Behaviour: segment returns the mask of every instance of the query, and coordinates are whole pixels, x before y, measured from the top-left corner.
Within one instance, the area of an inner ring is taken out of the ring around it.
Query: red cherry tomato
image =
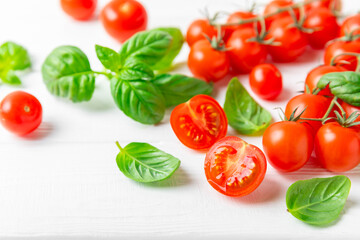
[[[337,122],[332,122],[326,124],[320,128],[315,137],[315,152],[317,157],[319,161],[327,170],[335,172],[343,172],[348,171],[356,167],[360,162],[360,136],[355,128],[347,128],[340,126]]]
[[[305,8],[308,12],[309,11],[316,8],[322,8],[324,7],[328,9],[337,11],[341,11],[342,5],[342,4],[341,0],[328,0],[312,1],[311,3],[307,3],[312,0],[305,0],[306,6],[305,4]]]
[[[208,40],[200,40],[195,43],[191,48],[188,58],[188,66],[193,75],[204,80],[208,82],[212,81],[215,82],[225,77],[229,73],[230,63],[228,57],[225,51],[219,51],[213,48]]]
[[[254,67],[249,76],[250,84],[251,89],[260,97],[267,100],[272,100],[276,98],[281,92],[282,88],[282,76],[279,70],[272,64],[261,64]]]
[[[86,20],[90,18],[93,14],[96,8],[97,4],[97,0],[62,0],[60,1],[63,11],[73,18],[77,20]]]
[[[354,35],[360,34],[360,14],[356,14],[356,15],[346,18],[342,24],[340,30],[340,36],[344,36],[349,34]]]
[[[342,102],[341,105],[346,114],[347,118],[348,117],[354,112],[356,112],[360,114],[360,107],[357,107],[349,104],[345,102]],[[356,122],[360,122],[360,116],[358,116],[355,121]]]
[[[227,23],[236,23],[240,21],[240,20],[244,20],[254,18],[258,16],[251,12],[246,12],[238,11],[229,15],[228,20],[227,18]],[[248,24],[243,24],[235,26],[226,27],[225,30],[225,35],[224,40],[227,41],[227,40],[231,35],[233,32],[239,29],[243,29],[247,28],[254,29],[254,23],[246,23]],[[257,23],[257,27],[259,32],[261,31],[261,27],[259,23]]]
[[[347,70],[339,66],[334,66],[322,65],[315,68],[309,72],[307,76],[305,81],[304,92],[306,92],[306,85],[309,89],[311,94],[317,86],[318,81],[319,81],[322,76],[328,73],[335,72],[340,72],[345,71]],[[330,91],[329,87],[324,88],[326,89],[321,90],[318,94],[319,95],[329,96],[333,96],[333,95]]]
[[[204,40],[206,39],[205,35],[209,37],[211,39],[215,36],[217,36],[217,32],[215,28],[214,27],[210,25],[209,21],[205,19],[199,19],[192,22],[187,31],[186,37],[186,41],[190,47],[195,43],[200,40]]]
[[[334,57],[342,53],[349,52],[360,53],[360,42],[356,41],[345,42],[341,41],[336,41],[327,46],[325,50],[324,61],[326,65],[331,65],[331,61]],[[350,71],[355,71],[357,64],[357,58],[354,56],[345,55],[337,57],[336,57],[335,62],[334,60],[335,65],[340,65],[344,68]],[[343,62],[348,62],[346,63]]]
[[[267,52],[266,47],[262,45],[255,41],[248,41],[252,38],[256,37],[256,33],[254,29],[250,28],[245,28],[247,29],[242,29],[234,31],[228,40],[226,44],[226,48],[230,50],[227,51],[230,61],[231,65],[234,71],[240,73],[247,73],[251,71],[255,66],[262,63],[266,60]]]
[[[28,93],[21,91],[16,91],[9,94],[1,101],[0,106],[0,119],[3,126],[9,131],[15,134],[20,135],[24,135],[29,133],[35,130],[40,124],[42,120],[42,107],[39,101],[32,95]]]
[[[238,137],[230,136],[221,139],[212,146],[206,155],[204,167],[207,180],[212,187],[219,192],[225,195],[235,197],[239,197],[247,195],[254,191],[261,183],[265,175],[267,165],[265,156],[260,149],[253,145],[247,143]]]
[[[328,41],[335,39],[338,36],[340,28],[337,22],[336,18],[331,11],[327,8],[315,8],[309,12],[302,27],[315,30],[311,33],[306,33],[310,46],[316,49],[322,49]]]
[[[304,166],[310,157],[313,149],[313,136],[311,130],[303,124],[298,122],[286,121],[282,121],[270,125],[265,131],[263,137],[263,148],[269,162],[273,167],[280,171],[289,172],[297,170]]]
[[[287,7],[288,7],[294,4],[292,0],[273,0],[265,6],[264,13],[264,15],[271,14],[277,11],[282,8]],[[285,11],[283,12],[270,17],[267,17],[265,20],[267,30],[268,29],[273,21],[277,19],[289,17],[291,16],[289,12],[287,11]],[[294,9],[295,16],[297,16],[298,18],[299,13],[298,9]]]
[[[322,118],[325,114],[330,104],[331,100],[325,97],[320,95],[305,94],[301,94],[294,97],[287,103],[285,111],[285,116],[289,119],[291,115],[296,109],[295,115],[300,114],[306,107],[306,109],[302,115],[303,118]],[[319,121],[309,121],[299,120],[302,122],[306,122],[313,128],[313,133],[316,133],[317,131],[323,124]]]
[[[290,17],[283,18],[277,19],[273,21],[269,29],[268,33],[266,37],[267,40],[272,39],[279,44],[278,46],[274,45],[267,45],[267,49],[273,60],[279,62],[290,62],[296,59],[305,52],[307,45],[307,40],[306,35],[297,28],[290,26],[293,22],[293,19]]]
[[[186,146],[193,149],[207,149],[213,145],[218,140],[226,135],[228,123],[224,111],[217,101],[211,97],[206,95],[197,95],[185,103],[183,103],[174,108],[171,114],[170,121],[173,131],[181,142]]]
[[[134,0],[112,0],[101,10],[100,18],[104,27],[108,34],[122,43],[124,42],[137,32],[145,30],[147,26],[147,13],[144,7],[138,2]]]

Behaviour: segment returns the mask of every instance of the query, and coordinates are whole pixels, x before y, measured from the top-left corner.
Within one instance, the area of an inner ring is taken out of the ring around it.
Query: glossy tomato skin
[[[235,23],[241,21],[239,20],[244,20],[254,18],[258,16],[251,12],[249,12],[238,11],[229,15],[228,20],[227,18],[227,23]],[[248,24],[243,24],[235,26],[230,26],[225,28],[225,35],[224,40],[227,41],[228,39],[234,31],[241,29],[249,28],[250,29],[254,29],[254,23],[246,23]],[[261,28],[259,23],[257,23],[257,27],[259,32],[261,31]]]
[[[287,172],[295,171],[303,167],[310,157],[313,149],[313,136],[311,130],[303,124],[298,122],[286,121],[282,121],[270,125],[265,131],[263,137],[263,148],[269,163],[276,169],[280,171]]]
[[[275,12],[279,10],[281,8],[290,6],[294,4],[295,3],[291,0],[273,0],[266,5],[264,11],[264,15],[270,14]],[[265,20],[266,28],[268,29],[273,21],[277,19],[291,17],[290,13],[286,11],[283,12],[270,17],[267,17]],[[298,18],[299,13],[298,9],[294,9],[295,16],[297,16]]]
[[[191,23],[189,27],[188,28],[186,35],[186,41],[190,47],[195,43],[200,40],[204,40],[206,39],[205,35],[209,37],[211,39],[215,36],[217,36],[217,32],[215,28],[214,27],[210,25],[209,21],[205,19],[198,19]]]
[[[254,67],[249,76],[251,90],[255,93],[260,97],[267,100],[272,100],[276,98],[280,94],[282,90],[282,76],[279,70],[272,64],[261,64]]]
[[[60,0],[61,6],[65,13],[66,13],[73,18],[77,20],[87,20],[92,17],[97,5],[97,0]]]
[[[100,18],[103,25],[108,34],[120,42],[123,43],[137,32],[145,30],[147,26],[147,13],[144,7],[138,2],[134,0],[111,0],[102,10],[100,14]]]
[[[268,33],[266,37],[267,40],[272,39],[276,42],[280,44],[279,46],[273,45],[267,45],[267,49],[273,60],[277,62],[290,62],[295,60],[305,52],[308,42],[305,34],[295,27],[288,27],[293,24],[293,20],[291,17],[289,17],[274,20],[270,26]]]
[[[356,14],[345,19],[341,26],[340,31],[340,36],[344,36],[351,33],[354,35],[360,34],[360,14]]]
[[[310,46],[316,49],[322,49],[328,41],[335,39],[338,36],[340,28],[336,18],[331,11],[327,8],[316,8],[311,10],[308,14],[304,22],[303,27],[309,29],[314,29],[315,31],[311,33],[306,33]]]
[[[172,111],[170,118],[170,123],[175,134],[182,143],[186,146],[193,149],[207,149],[213,145],[218,140],[226,135],[227,131],[228,122],[224,111],[217,101],[211,97],[206,95],[196,95],[187,102],[179,105]]]
[[[342,67],[338,66],[321,65],[311,70],[308,74],[305,81],[304,92],[306,92],[306,86],[308,86],[311,94],[317,86],[318,81],[319,81],[322,76],[328,73],[335,72],[342,72],[347,70]],[[321,90],[318,94],[318,95],[329,96],[333,96],[333,95],[330,91],[329,87],[324,88],[326,89]]]
[[[360,107],[357,107],[349,104],[345,102],[342,102],[341,105],[346,114],[347,118],[348,117],[354,112],[358,112],[360,115]],[[356,122],[360,122],[360,116],[358,116],[355,121]]]
[[[39,101],[32,95],[28,93],[21,91],[16,91],[9,94],[1,101],[0,106],[0,119],[3,126],[9,131],[15,134],[20,136],[25,135],[35,130],[40,124],[42,120],[42,107]]]
[[[241,29],[234,31],[228,40],[225,47],[230,50],[227,51],[233,71],[237,73],[248,73],[257,65],[262,63],[266,60],[267,54],[266,47],[262,45],[255,41],[249,41],[249,39],[255,37],[256,33],[254,29],[250,28]]]
[[[330,171],[337,172],[343,172],[348,171],[356,167],[360,162],[360,136],[358,132],[353,128],[345,128],[341,126],[336,122],[326,123],[326,124],[320,128],[316,135],[315,140],[315,151],[317,158],[324,168]]]
[[[188,66],[193,75],[208,82],[212,81],[215,82],[222,79],[228,74],[230,67],[230,62],[226,52],[224,51],[219,51],[213,48],[208,40],[200,40],[195,43],[191,48],[188,58]]]
[[[261,183],[265,175],[267,166],[265,156],[261,150],[255,146],[247,143],[238,137],[228,136],[221,139],[210,148],[206,155],[204,167],[207,180],[212,187],[219,192],[225,195],[233,197],[239,197],[247,195],[254,191]]]
[[[306,11],[310,11],[317,8],[326,8],[330,10],[334,9],[336,11],[341,11],[342,7],[342,1],[340,0],[326,0],[314,1],[310,3],[306,3],[312,0],[305,0],[306,6],[305,4],[305,9]]]
[[[336,56],[342,53],[349,52],[360,53],[360,42],[358,41],[347,41],[349,42],[341,41],[337,41],[330,44],[330,45],[325,48],[324,61],[325,65],[331,65],[331,60]],[[355,71],[357,63],[357,60],[355,56],[352,56],[345,55],[337,57],[336,57],[335,61],[335,65],[340,65],[344,68],[350,71]],[[350,63],[348,64],[342,63],[345,61]]]
[[[304,93],[306,94],[301,94],[296,96],[289,100],[286,106],[285,111],[285,115],[288,119],[296,108],[297,109],[295,115],[300,114],[306,107],[306,109],[302,115],[303,118],[322,118],[325,114],[331,102],[330,99],[320,95],[314,95]],[[317,131],[323,124],[319,121],[307,121],[301,120],[301,122],[308,123],[312,127],[314,135]]]

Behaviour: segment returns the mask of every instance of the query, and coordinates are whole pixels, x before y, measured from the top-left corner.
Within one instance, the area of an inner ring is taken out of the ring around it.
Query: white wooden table
[[[117,49],[121,46],[107,35],[100,22],[95,19],[88,22],[76,22],[67,17],[60,8],[58,0],[0,0],[0,43],[11,40],[25,46],[30,53],[33,61],[32,72],[22,77],[23,83],[22,89],[34,94],[41,101],[44,111],[43,123],[38,130],[26,138],[18,138],[0,128],[0,239],[15,237],[19,238],[34,237],[38,239],[87,239],[91,238],[130,239],[237,239],[263,238],[272,239],[360,239],[360,167],[346,174],[352,181],[352,188],[342,216],[333,226],[320,228],[306,225],[286,212],[285,193],[290,184],[299,179],[331,175],[311,161],[300,171],[290,174],[280,174],[269,165],[265,179],[258,189],[250,195],[242,198],[229,198],[218,193],[207,183],[203,170],[204,154],[189,149],[182,145],[175,136],[169,124],[170,109],[163,121],[155,126],[142,125],[126,117],[115,105],[110,94],[109,85],[106,79],[98,79],[94,96],[91,102],[76,104],[51,96],[43,85],[40,69],[45,57],[57,46],[66,44],[77,45],[88,55],[93,69],[102,70],[101,64],[95,56],[94,45],[98,44]],[[183,160],[179,169],[169,180],[153,184],[140,184],[128,179],[118,170],[115,160],[118,150],[115,144],[116,139],[124,146],[133,141],[147,142]],[[198,11],[208,5],[211,12],[218,10],[234,11],[239,6],[244,5],[244,1],[224,0],[184,0],[180,1],[154,0],[143,0],[149,15],[149,27],[166,26],[179,26],[184,32],[192,20],[201,17]],[[283,74],[284,90],[278,101],[268,102],[255,98],[273,114],[274,119],[278,121],[278,115],[274,107],[284,107],[287,100],[301,90],[307,72],[322,61],[322,51],[310,50],[295,63],[277,65]],[[185,62],[189,47],[185,46],[176,61],[178,66],[174,71],[189,74]],[[227,81],[216,84],[216,99],[223,105]],[[353,13],[360,9],[360,1],[344,0],[345,12]],[[17,88],[0,85],[0,99]],[[249,137],[239,136],[261,148],[261,137]],[[247,75],[242,75],[240,80],[248,88]],[[228,135],[238,135],[230,127]],[[99,1],[100,8],[109,1]]]

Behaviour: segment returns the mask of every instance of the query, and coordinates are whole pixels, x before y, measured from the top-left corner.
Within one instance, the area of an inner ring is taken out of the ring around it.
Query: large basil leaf
[[[266,110],[259,105],[248,93],[245,88],[241,85],[237,78],[233,78],[230,82],[227,89],[225,102],[224,106],[224,110],[228,119],[229,125],[238,131],[243,134],[257,134],[265,130],[270,123],[272,118],[271,114]]]
[[[21,83],[20,79],[15,75],[15,71],[24,70],[30,67],[31,63],[30,58],[26,49],[19,45],[13,42],[6,42],[0,46],[0,78],[4,83],[16,85]]]
[[[316,178],[298,181],[290,186],[286,194],[286,202],[288,210],[293,216],[307,223],[311,224],[322,225],[327,224],[337,219],[343,208],[347,199],[351,185],[350,179],[345,176],[334,176],[336,177],[324,178]]]
[[[339,72],[329,73],[322,76],[317,85],[318,88],[323,89],[328,85],[332,94],[343,100],[348,103],[355,106],[360,106],[360,73],[354,72],[348,71],[350,72]]]
[[[147,143],[134,142],[129,144],[123,148],[117,143],[120,151],[116,158],[117,165],[122,173],[127,177],[138,182],[154,182],[163,180],[168,178],[177,170],[180,165],[180,160],[169,154],[162,151]]]
[[[127,61],[131,60],[135,60],[140,61],[146,64],[151,67],[154,67],[168,52],[171,46],[173,40],[171,35],[169,33],[162,31],[156,31],[152,30],[138,33],[125,42],[120,51],[120,55],[121,65],[124,66]]]
[[[184,38],[180,29],[176,28],[158,28],[153,30],[157,30],[161,31],[166,32],[172,36],[172,42],[167,53],[153,68],[155,70],[161,70],[166,69],[170,67],[173,61],[180,51],[184,42]]]
[[[124,80],[136,80],[140,79],[145,80],[149,80],[153,78],[154,77],[154,73],[152,69],[146,64],[142,62],[134,60],[127,60],[125,64],[121,69],[119,73],[119,78],[123,79]]]
[[[97,56],[100,61],[105,68],[110,70],[114,72],[118,72],[121,67],[120,59],[120,55],[115,51],[109,48],[100,46],[99,45],[95,45],[95,48]]]
[[[149,81],[141,80],[134,80],[132,81],[124,80],[118,77],[111,78],[111,91],[115,102],[120,109],[128,116],[138,122],[145,124],[155,124],[159,122],[163,119],[165,112],[165,106],[164,99],[160,91],[154,84]]]
[[[195,78],[179,74],[160,74],[151,81],[158,87],[165,99],[165,103],[167,107],[177,105],[187,101],[194,96],[200,94],[205,94],[210,95],[213,89],[213,85],[209,84],[202,80]]]
[[[60,46],[52,51],[45,61],[42,66],[42,73],[43,79],[49,91],[54,95],[61,97],[67,98],[75,102],[87,101],[91,99],[93,93],[95,88],[95,73],[91,70],[88,58],[79,48],[72,46]]]

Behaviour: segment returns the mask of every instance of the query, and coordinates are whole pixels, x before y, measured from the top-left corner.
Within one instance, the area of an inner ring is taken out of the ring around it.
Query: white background
[[[23,84],[20,88],[33,94],[42,102],[44,113],[43,122],[38,130],[26,138],[19,138],[0,128],[0,238],[13,237],[23,238],[28,236],[45,239],[80,238],[147,239],[228,239],[235,238],[302,239],[307,237],[322,239],[360,239],[360,188],[359,167],[346,174],[352,181],[352,188],[343,213],[338,221],[327,227],[315,227],[304,224],[286,212],[285,193],[290,184],[299,179],[332,175],[321,169],[313,159],[300,171],[289,174],[280,174],[269,165],[265,179],[258,189],[250,195],[242,198],[232,198],[224,196],[213,190],[207,182],[203,171],[204,153],[191,150],[181,144],[172,131],[169,122],[170,109],[162,122],[155,126],[142,125],[126,117],[113,103],[107,80],[100,77],[97,81],[95,94],[90,102],[75,104],[50,95],[43,84],[40,69],[45,57],[57,46],[67,44],[78,46],[88,55],[93,69],[98,71],[103,68],[95,56],[94,45],[99,44],[119,50],[120,45],[106,34],[97,17],[88,22],[76,22],[63,13],[57,0],[0,0],[0,43],[11,40],[27,47],[33,62],[32,71],[21,77]],[[118,150],[115,144],[116,139],[124,146],[133,141],[147,142],[181,159],[181,166],[169,180],[153,184],[140,184],[128,179],[118,170],[115,160]],[[246,1],[224,0],[183,0],[179,1],[161,0],[142,0],[149,14],[149,27],[168,26],[179,26],[184,32],[192,20],[201,17],[199,10],[208,5],[211,12],[219,10],[233,11],[247,5]],[[279,119],[275,107],[284,107],[288,99],[302,90],[305,77],[308,71],[322,62],[322,51],[310,50],[295,63],[277,65],[283,74],[284,90],[276,102],[266,102],[254,97],[272,113],[275,120]],[[189,48],[185,46],[177,59],[174,71],[190,74],[185,63]],[[223,105],[227,79],[216,85],[215,98]],[[345,13],[354,13],[360,9],[360,1],[344,0]],[[261,148],[261,137],[250,137],[240,136],[230,128],[227,135],[236,135]],[[8,93],[19,88],[0,85],[0,99]],[[241,81],[248,89],[248,75],[241,75]],[[98,12],[108,1],[99,1]]]

